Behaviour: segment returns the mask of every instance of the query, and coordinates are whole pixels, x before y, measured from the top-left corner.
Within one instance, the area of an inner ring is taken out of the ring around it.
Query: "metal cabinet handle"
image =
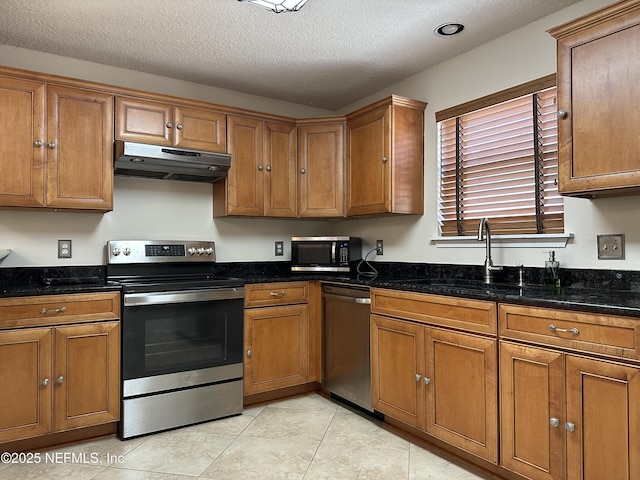
[[[270,172],[272,169],[272,168],[270,165],[266,167],[266,170]]]
[[[38,147],[42,147],[44,143],[42,140],[36,140],[34,143],[35,146]]]
[[[284,297],[286,295],[286,291],[276,292],[272,292],[274,291],[270,292],[270,296],[275,297]]]
[[[415,378],[416,382],[420,381],[421,377],[421,375],[419,374],[415,374]]]
[[[173,123],[171,122],[167,122],[166,124],[166,128],[171,128],[173,127]]]
[[[176,127],[178,130],[182,130],[183,128],[183,124],[180,123],[176,125]]]
[[[64,383],[65,377],[61,375],[62,376],[59,376],[56,380],[57,383],[60,384]]]
[[[563,109],[559,109],[561,110],[558,110],[558,118],[560,118],[562,119],[567,117],[567,111]]]
[[[248,351],[247,349],[247,356],[250,357],[251,357],[253,352],[252,351],[250,348]]]
[[[385,156],[383,156],[381,160],[382,160],[382,163],[386,163],[388,160],[389,159]]]
[[[44,307],[40,309],[40,313],[44,315],[45,314],[49,314],[54,313],[52,314],[58,313],[62,313],[66,312],[67,308],[65,306],[55,309],[48,309],[44,308]]]
[[[301,174],[305,174],[306,173],[306,169],[305,168],[301,168],[300,171]]]
[[[559,419],[554,417],[550,419],[549,422],[552,427],[557,428],[560,424]]]
[[[424,377],[424,381],[425,385],[429,385],[431,381],[431,379],[427,377]]]
[[[553,323],[549,325],[549,330],[552,332],[566,333],[570,333],[576,336],[580,333],[578,328],[575,327],[570,329],[564,329],[556,327]]]
[[[575,430],[575,425],[571,422],[566,422],[565,425],[565,429],[569,432],[574,432]]]
[[[55,141],[54,143],[53,141],[47,144],[50,149],[55,149],[57,145]]]
[[[43,379],[41,383],[42,383],[43,386],[48,386],[50,382],[51,381],[47,378],[46,378],[44,379]]]
[[[263,165],[259,165],[258,168],[259,171],[262,171],[264,169]]]

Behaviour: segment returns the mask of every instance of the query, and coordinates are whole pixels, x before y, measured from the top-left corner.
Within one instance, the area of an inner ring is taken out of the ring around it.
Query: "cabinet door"
[[[424,387],[422,373],[424,369],[424,327],[407,322],[387,318],[372,314],[371,333],[372,391],[374,409],[412,426],[424,429]]]
[[[226,152],[226,117],[223,113],[211,110],[199,109],[180,106],[176,106],[174,110],[175,132],[175,145],[187,149],[197,149],[215,152]]]
[[[51,367],[52,337],[50,327],[0,332],[0,385],[2,385],[2,408],[0,408],[0,442],[5,442],[38,436],[51,432],[51,406],[53,382],[51,376]]]
[[[44,187],[45,131],[45,88],[43,83],[10,78],[0,77],[0,148],[0,206],[18,206],[31,207],[44,206]]]
[[[457,332],[428,328],[426,332],[426,431],[436,437],[495,464],[498,458],[497,404],[498,400],[497,383],[497,340]]]
[[[296,155],[296,129],[295,124],[289,124],[270,122],[265,122],[264,127],[265,142],[264,155],[265,170],[264,175],[264,216],[296,217],[297,209],[297,198],[296,175],[297,162]]]
[[[527,478],[535,480],[562,480],[564,476],[563,460],[564,456],[564,362],[562,353],[544,349],[506,343],[502,343],[500,353],[501,452],[501,460],[502,466]]]
[[[391,107],[387,106],[355,118],[347,123],[347,190],[346,207],[348,216],[391,212],[390,193],[391,188],[390,173],[390,144],[391,140],[390,127]]]
[[[584,195],[620,193],[640,187],[640,157],[638,151],[638,132],[640,128],[640,110],[632,107],[640,104],[640,65],[637,60],[637,53],[640,49],[640,9],[631,2],[619,2],[590,17],[576,22],[574,28],[569,30],[559,27],[561,35],[558,41],[558,108],[567,112],[558,120],[559,146],[559,193]]]
[[[344,133],[345,127],[343,122],[318,125],[302,125],[298,127],[298,157],[299,217],[344,217]]]
[[[113,96],[93,91],[56,86],[48,86],[47,91],[47,141],[47,163],[46,204],[51,207],[108,211],[113,209]]]
[[[228,150],[232,157],[231,167],[225,180],[214,184],[214,216],[234,215],[245,216],[262,216],[264,211],[264,190],[263,135],[263,121],[255,118],[227,116],[227,140]]]
[[[119,140],[170,146],[173,145],[173,106],[169,104],[148,101],[122,97],[117,97],[115,102],[116,106],[115,123],[115,137]]]
[[[245,310],[245,358],[244,389],[246,395],[306,383],[309,375],[309,322],[307,305],[297,305],[293,306],[268,307]]]
[[[566,410],[567,480],[593,480],[610,479],[631,480],[640,478],[640,368],[567,355],[566,360],[566,391],[567,401]]]
[[[53,374],[54,396],[54,430],[59,431],[117,421],[119,417],[120,391],[120,333],[119,322],[98,323],[55,328],[55,354]]]

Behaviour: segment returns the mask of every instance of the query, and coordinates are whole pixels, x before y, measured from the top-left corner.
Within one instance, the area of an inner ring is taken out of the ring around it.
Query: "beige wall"
[[[434,112],[556,72],[555,41],[545,30],[612,3],[610,0],[585,0],[574,5],[425,71],[346,108],[345,112],[388,94],[394,93],[427,101],[425,143],[425,215],[419,218],[381,219],[350,221],[341,224],[338,230],[364,237],[372,248],[384,222],[385,255],[380,260],[445,263],[482,264],[485,258],[481,243],[475,248],[438,248],[429,240],[438,233],[436,216],[437,186],[436,168],[437,158],[437,131]],[[565,198],[565,230],[575,235],[566,248],[556,250],[558,260],[566,267],[582,268],[640,270],[640,227],[637,210],[640,197],[630,197],[591,200],[572,198]],[[512,265],[520,261],[529,266],[543,266],[549,247],[530,247],[526,248],[496,248],[493,257],[496,264]],[[624,233],[626,241],[626,260],[597,260],[596,233]]]
[[[131,238],[170,238],[211,239],[217,241],[218,261],[265,261],[282,259],[273,255],[273,241],[285,240],[285,259],[289,258],[288,240],[291,235],[332,233],[362,236],[367,251],[379,237],[385,239],[385,255],[377,260],[392,261],[481,264],[485,256],[480,244],[473,248],[437,248],[429,239],[437,234],[436,210],[436,126],[433,112],[555,72],[555,42],[544,30],[611,3],[607,0],[586,0],[432,68],[349,106],[344,113],[392,93],[427,101],[425,141],[425,216],[366,219],[331,222],[259,219],[211,219],[210,185],[125,178],[116,177],[114,211],[105,215],[40,211],[0,211],[0,248],[10,248],[15,251],[0,263],[0,267],[32,265],[100,264],[104,262],[104,244],[108,239]],[[640,226],[636,220],[639,197],[591,200],[566,198],[566,231],[575,234],[567,247],[556,251],[562,267],[640,270]],[[209,101],[215,103],[298,117],[326,115],[330,112],[180,81],[0,45],[0,64]],[[542,266],[547,256],[543,247],[495,248],[494,263],[512,265],[519,261],[528,266]],[[624,261],[598,261],[596,253],[596,233],[626,233],[627,255]],[[56,259],[56,239],[73,239],[73,259],[61,260]]]

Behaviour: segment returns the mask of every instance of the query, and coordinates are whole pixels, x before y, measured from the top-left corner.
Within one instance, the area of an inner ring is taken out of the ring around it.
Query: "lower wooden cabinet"
[[[504,467],[532,480],[590,480],[613,479],[630,480],[640,478],[640,367],[569,354],[551,349],[501,342],[501,462]]]
[[[0,331],[0,383],[3,387],[3,399],[0,411],[0,442],[9,442],[82,427],[118,421],[119,417],[120,383],[120,329],[118,321],[67,326],[19,329]]]
[[[376,410],[424,431],[437,438],[495,464],[498,460],[497,410],[497,339],[421,325],[416,323],[384,317],[379,315],[372,315],[371,337],[373,405]]]
[[[245,285],[245,305],[244,338],[245,351],[244,366],[244,395],[260,393],[303,384],[319,380],[319,367],[320,309],[321,293],[319,282],[302,281]]]
[[[245,346],[246,350],[244,379],[245,395],[306,383],[309,376],[309,322],[307,305],[294,305],[259,308],[245,311]]]

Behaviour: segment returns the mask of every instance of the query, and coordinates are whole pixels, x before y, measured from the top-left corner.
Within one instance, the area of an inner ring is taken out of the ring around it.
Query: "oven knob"
[[[212,247],[208,247],[207,249],[206,247],[206,251],[205,249],[207,255],[212,255],[214,250]]]
[[[120,255],[121,252],[119,248],[115,247],[117,248],[113,248],[112,252],[113,256],[117,256]]]
[[[205,249],[202,247],[201,247],[197,249],[197,254],[199,255],[203,255],[205,253]]]
[[[131,253],[131,249],[128,247],[127,247],[123,250],[123,254],[126,256],[129,256]]]
[[[189,255],[195,255],[196,253],[196,249],[194,247],[190,247],[187,251]]]

